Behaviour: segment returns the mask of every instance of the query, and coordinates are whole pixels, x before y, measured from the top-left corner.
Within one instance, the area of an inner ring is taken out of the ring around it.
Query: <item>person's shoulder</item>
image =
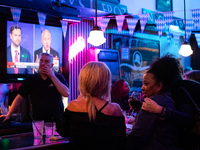
[[[21,46],[20,47],[20,51],[22,51],[22,53],[27,52],[25,53],[30,53],[27,49]]]
[[[55,73],[56,78],[59,80],[61,81],[59,82],[61,82],[67,86],[68,87],[69,86],[64,76],[60,73]]]
[[[154,95],[149,98],[155,101],[160,100],[160,98],[163,98],[165,96],[161,94],[159,95]]]
[[[55,75],[58,76],[64,76],[60,73],[55,72]]]
[[[38,78],[38,74],[29,74],[26,78],[25,80],[30,79]]]
[[[29,51],[27,49],[21,46],[20,45],[20,50],[26,50]]]
[[[58,78],[62,78],[63,80],[64,76],[60,73],[55,73],[55,76]]]
[[[7,47],[7,50],[11,50],[11,45]]]
[[[149,97],[153,100],[159,105],[171,107],[174,107],[174,101],[172,97],[170,97],[172,96],[167,94],[169,93],[166,93],[157,95]]]
[[[113,103],[108,103],[108,108],[110,112],[110,115],[117,116],[122,116],[122,112],[120,107],[117,103],[111,102]]]
[[[42,51],[42,47],[34,51],[34,53],[42,53],[39,51]]]
[[[58,55],[59,54],[55,49],[51,48],[50,49],[51,52],[50,53],[52,52],[57,54]]]
[[[50,46],[50,50],[56,52],[58,52],[56,50],[51,47]]]
[[[22,83],[26,83],[30,84],[31,82],[31,84],[34,83],[35,83],[36,75],[37,74],[30,74],[27,76],[26,77],[22,82]]]
[[[79,112],[83,112],[83,106],[85,106],[84,103],[85,105],[85,100],[83,99],[81,100],[73,100],[68,104],[67,109],[70,111]]]
[[[68,104],[67,108],[69,111],[73,111],[75,108],[76,104],[75,100],[73,100]]]

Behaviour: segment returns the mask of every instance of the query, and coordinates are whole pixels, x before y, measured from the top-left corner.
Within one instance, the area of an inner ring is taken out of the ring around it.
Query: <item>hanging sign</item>
[[[128,12],[127,9],[128,8],[124,5],[117,4],[111,3],[110,3],[103,1],[98,0],[97,3],[97,9],[102,11],[110,13],[119,15],[123,15],[123,14]],[[94,7],[95,5],[95,1],[93,1]]]

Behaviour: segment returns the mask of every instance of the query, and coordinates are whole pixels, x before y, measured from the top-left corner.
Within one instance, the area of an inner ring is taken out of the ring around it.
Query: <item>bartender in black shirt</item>
[[[29,95],[31,100],[33,113],[33,119],[36,120],[43,120],[46,122],[53,121],[58,123],[60,121],[63,111],[64,113],[64,108],[62,100],[62,96],[67,97],[68,97],[69,93],[66,80],[65,79],[62,75],[58,73],[54,73],[53,68],[53,58],[50,54],[46,53],[42,53],[40,56],[39,67],[39,73],[37,74],[29,75],[23,82],[18,91],[18,95],[15,98],[8,113],[5,115],[1,115],[0,117],[4,117],[5,119],[3,120],[6,120],[10,118],[10,117],[15,111],[18,107],[22,100]]]

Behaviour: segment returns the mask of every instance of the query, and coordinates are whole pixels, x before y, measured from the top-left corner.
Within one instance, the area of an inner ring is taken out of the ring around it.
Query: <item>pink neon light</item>
[[[70,63],[71,63],[74,58],[76,61],[76,56],[79,52],[83,51],[83,50],[85,47],[85,39],[84,41],[83,37],[78,37],[76,42],[75,42],[70,46],[69,51],[69,59],[68,59]]]

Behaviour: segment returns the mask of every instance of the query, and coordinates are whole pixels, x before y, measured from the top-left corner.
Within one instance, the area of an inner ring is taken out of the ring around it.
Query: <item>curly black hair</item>
[[[180,59],[176,58],[176,56],[172,54],[167,54],[160,58],[159,58],[156,60],[151,64],[149,69],[148,69],[147,73],[151,73],[154,74],[155,78],[157,82],[162,82],[163,84],[163,88],[162,90],[166,91],[170,90],[176,81],[182,80],[182,67],[180,63]]]

